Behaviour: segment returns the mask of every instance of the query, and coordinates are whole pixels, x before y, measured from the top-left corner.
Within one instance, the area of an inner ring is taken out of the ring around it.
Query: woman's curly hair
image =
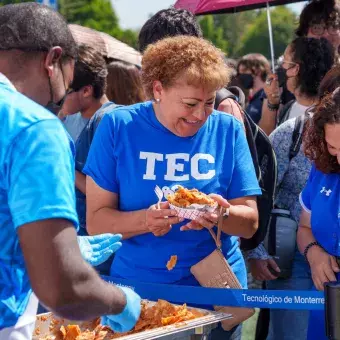
[[[314,38],[298,37],[289,46],[292,57],[292,61],[298,64],[300,68],[297,77],[297,86],[303,95],[309,97],[313,97],[317,96],[320,83],[324,76],[331,68],[334,63],[334,50],[331,44],[325,38],[318,39]]]
[[[322,99],[315,109],[313,117],[308,125],[304,134],[304,148],[305,154],[311,161],[315,163],[316,168],[324,173],[340,173],[340,166],[337,160],[337,157],[330,154],[327,147],[327,143],[325,139],[325,124],[340,124],[340,86],[334,92],[329,94]]]
[[[231,72],[224,60],[224,57],[221,51],[215,47],[209,42],[201,38],[186,36],[178,36],[176,37],[166,38],[151,45],[147,48],[143,56],[142,63],[142,80],[147,98],[153,98],[153,82],[159,80],[165,88],[171,87],[180,76],[185,75],[188,85],[202,87],[214,91],[219,89],[226,85],[229,81]]]

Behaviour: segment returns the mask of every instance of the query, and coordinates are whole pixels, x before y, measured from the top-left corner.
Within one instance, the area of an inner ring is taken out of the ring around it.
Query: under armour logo
[[[321,193],[325,193],[326,196],[330,196],[330,195],[332,192],[333,191],[329,189],[327,190],[324,186],[320,192]]]

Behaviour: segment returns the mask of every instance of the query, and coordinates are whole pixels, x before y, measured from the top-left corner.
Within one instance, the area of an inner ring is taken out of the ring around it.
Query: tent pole
[[[269,36],[270,44],[271,56],[272,70],[274,73],[275,65],[275,59],[274,50],[273,35],[271,19],[271,16],[269,3],[267,0],[267,18],[268,22]]]

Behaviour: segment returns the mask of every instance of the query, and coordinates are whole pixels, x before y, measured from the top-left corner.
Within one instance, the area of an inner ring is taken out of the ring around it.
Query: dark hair
[[[77,46],[64,18],[57,12],[46,6],[36,3],[31,2],[2,6],[0,9],[0,50],[11,50],[15,49],[30,52],[39,51],[48,52],[52,47],[60,46],[63,51],[62,57],[67,58],[76,58],[77,54]]]
[[[319,97],[321,101],[325,96],[326,96],[331,93],[333,93],[336,88],[340,86],[340,65],[336,65],[330,69],[324,77],[320,84],[319,91]]]
[[[309,27],[314,24],[318,24],[323,23],[327,26],[339,26],[340,13],[340,9],[335,0],[314,0],[305,6],[300,16],[299,25],[296,31],[296,35],[300,37],[305,36],[308,34]]]
[[[262,81],[265,81],[267,77],[270,72],[270,64],[266,57],[261,54],[257,53],[253,53],[244,56],[238,61],[237,68],[237,72],[239,72],[239,68],[241,65],[250,70],[255,75],[259,70]]]
[[[145,101],[145,97],[142,85],[140,76],[140,72],[136,66],[132,64],[126,62],[120,61],[114,61],[109,64],[108,68],[107,87],[106,94],[109,100],[122,105],[129,105]]]
[[[102,56],[100,52],[98,52],[94,49],[86,45],[80,45],[78,48],[78,58],[75,64],[74,77],[72,84],[72,90],[78,91],[85,86],[91,85],[93,89],[93,97],[97,99],[101,98],[105,92],[106,88],[106,79],[108,73],[105,60]]]
[[[203,36],[201,29],[194,15],[190,12],[186,10],[170,7],[169,9],[165,9],[158,12],[149,19],[143,26],[139,34],[139,51],[144,52],[148,45],[157,42],[157,41],[167,37],[172,37],[180,35],[185,35],[199,37]]]
[[[317,96],[320,83],[324,76],[331,68],[334,63],[334,49],[330,43],[324,38],[318,39],[314,38],[298,37],[289,45],[292,57],[292,61],[299,64],[299,72],[296,78],[297,80],[297,85],[301,93],[309,97],[313,97]]]
[[[337,160],[337,157],[330,154],[328,150],[325,138],[325,133],[324,129],[326,124],[340,124],[340,88],[338,88],[333,92],[324,97],[314,110],[314,114],[310,123],[304,135],[304,150],[306,155],[311,161],[315,163],[316,168],[324,173],[340,173],[340,166]]]

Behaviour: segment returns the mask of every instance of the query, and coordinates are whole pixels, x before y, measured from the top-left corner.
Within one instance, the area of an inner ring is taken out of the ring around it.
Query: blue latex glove
[[[141,298],[134,291],[129,288],[123,287],[119,287],[125,294],[127,302],[126,306],[121,314],[115,315],[103,316],[101,319],[101,324],[109,326],[113,331],[120,333],[127,332],[131,330],[135,325],[139,318],[141,311]]]
[[[114,253],[122,246],[121,240],[123,235],[117,234],[100,234],[102,235],[90,236],[78,236],[77,238],[81,253],[83,257],[87,262],[93,266],[97,266],[103,263]]]

